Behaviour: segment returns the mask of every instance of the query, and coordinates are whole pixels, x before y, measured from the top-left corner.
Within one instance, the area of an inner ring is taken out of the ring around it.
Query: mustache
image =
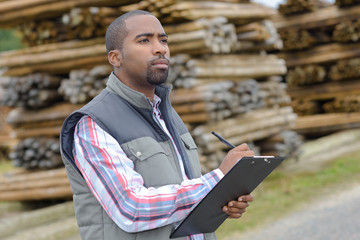
[[[166,64],[170,64],[170,59],[165,56],[166,55],[162,55],[158,57],[158,58],[150,60],[149,63],[149,64],[153,64],[155,62],[159,60],[164,60],[168,63]]]

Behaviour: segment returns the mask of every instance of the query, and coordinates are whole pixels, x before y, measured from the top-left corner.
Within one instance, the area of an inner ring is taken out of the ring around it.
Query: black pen
[[[215,132],[213,130],[211,133],[216,136],[219,140],[228,146],[232,148],[234,148],[236,147],[222,137]]]

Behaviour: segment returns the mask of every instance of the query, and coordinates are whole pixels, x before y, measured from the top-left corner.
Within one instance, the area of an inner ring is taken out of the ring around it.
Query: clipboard
[[[194,234],[214,232],[228,217],[226,213],[222,211],[222,207],[228,204],[229,201],[237,199],[240,196],[250,194],[275,168],[286,158],[282,157],[262,156],[258,156],[254,157],[244,157],[233,166],[230,170],[214,187],[193,209],[186,218],[179,222],[174,224],[173,229],[169,238],[175,238],[192,235]]]

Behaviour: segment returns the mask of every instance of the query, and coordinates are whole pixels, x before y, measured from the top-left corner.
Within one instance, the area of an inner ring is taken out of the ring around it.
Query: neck
[[[149,98],[151,102],[153,102],[155,91],[155,85],[145,84],[142,85],[138,84],[134,81],[127,80],[130,78],[122,77],[118,72],[114,71],[115,76],[124,84],[134,90],[144,94],[147,98]]]

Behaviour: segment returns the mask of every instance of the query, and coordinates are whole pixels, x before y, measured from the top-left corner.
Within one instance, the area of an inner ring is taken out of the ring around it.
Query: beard
[[[166,82],[168,77],[168,69],[152,71],[148,67],[146,77],[147,82],[153,85],[158,85],[162,84]]]
[[[165,69],[154,69],[151,67],[151,63],[149,63],[148,67],[147,65],[146,80],[147,82],[152,85],[159,85],[164,83],[167,81],[169,70],[169,68]]]

